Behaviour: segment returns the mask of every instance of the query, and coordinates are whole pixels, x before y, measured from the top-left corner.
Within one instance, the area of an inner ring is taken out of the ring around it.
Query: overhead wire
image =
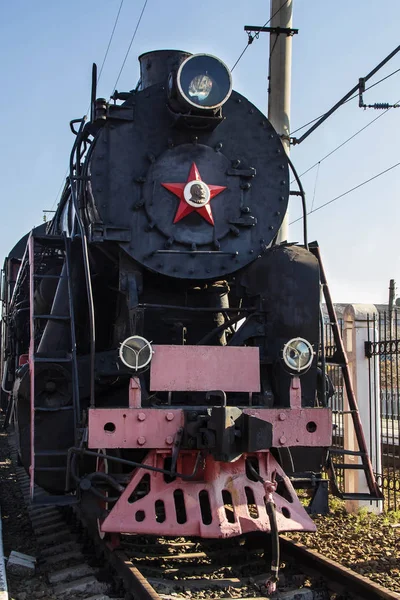
[[[375,122],[385,114],[392,109],[389,107],[368,123],[357,131],[344,141],[315,163],[310,167],[300,174],[299,177],[302,177],[317,166],[319,167],[320,163],[327,159],[329,157],[349,142]],[[395,103],[397,106],[400,102],[400,100]]]
[[[390,167],[368,179],[332,199],[327,202],[308,212],[307,216],[314,213],[331,204],[365,185],[397,167],[400,166],[400,161]],[[302,216],[289,223],[291,225],[303,219],[303,216]]]
[[[316,194],[317,185],[321,161],[319,161],[315,179],[314,187],[313,198],[311,208],[311,212],[312,212],[315,200]]]
[[[124,0],[121,0],[119,8],[115,19],[113,28],[110,37],[106,51],[103,60],[97,80],[97,83],[99,83],[103,70],[110,48],[114,35],[116,27],[118,22],[122,7],[124,3]]]
[[[387,79],[400,72],[400,68],[394,71],[376,82],[365,88],[364,93]],[[326,112],[322,114],[293,131],[290,132],[290,135],[293,135],[298,132],[310,125],[321,118],[325,116]],[[345,101],[343,105],[359,97],[358,92]]]
[[[116,89],[118,83],[123,70],[131,48],[141,22],[144,13],[148,2],[148,0],[145,0],[139,17],[134,31],[129,44],[118,75],[116,81],[114,85],[114,88],[111,93]]]
[[[270,18],[258,31],[254,32],[254,36],[249,33],[248,38],[248,42],[231,69],[231,73],[233,71],[247,50],[254,40],[256,37],[258,40],[259,32],[260,34],[262,28],[266,27],[279,12],[288,4],[289,0],[286,0],[280,7]]]
[[[124,3],[124,0],[121,0],[113,26],[108,43],[103,59],[99,74],[97,79],[97,83],[99,83],[104,67],[106,60],[108,56],[111,45],[114,35],[119,19],[122,7]],[[53,203],[51,209],[51,211],[57,202],[63,188],[65,184],[65,180],[68,174],[69,169],[67,169],[63,179],[56,195]],[[87,116],[89,108],[86,113]]]

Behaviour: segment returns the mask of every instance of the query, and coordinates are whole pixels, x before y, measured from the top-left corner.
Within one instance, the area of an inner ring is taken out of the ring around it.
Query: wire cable
[[[124,1],[125,0],[121,0],[121,1],[115,20],[108,44],[103,60],[97,80],[97,83],[99,83],[105,63],[108,55],[115,31],[119,18]]]
[[[320,165],[321,161],[319,161],[315,179],[314,188],[313,198],[311,208],[311,213],[313,210],[316,194],[317,184],[318,180]]]
[[[102,73],[110,48],[114,35],[119,18],[124,1],[125,0],[121,0],[121,2],[116,16],[111,34],[109,40],[105,53],[97,80],[97,83],[99,83]],[[64,187],[66,178],[69,172],[69,167],[67,169],[61,183],[50,210],[52,210],[56,204],[63,188]],[[89,107],[86,113],[86,117],[90,107],[89,103]]]
[[[231,69],[231,73],[233,71],[247,50],[249,46],[250,45],[251,45],[255,38],[259,39],[258,38],[262,28],[266,27],[279,12],[288,4],[289,0],[286,0],[284,4],[273,14],[270,18],[259,30],[255,32],[253,36],[249,34],[248,38],[248,42],[233,66]]]
[[[317,166],[319,167],[320,163],[327,159],[329,157],[353,139],[359,134],[366,129],[380,118],[390,110],[391,110],[391,107],[385,110],[372,120],[336,147],[322,158],[320,159],[305,171],[298,177],[302,177]],[[400,100],[396,102],[397,106],[400,102]]]
[[[352,188],[321,205],[307,213],[307,216],[318,211],[354,191],[362,187],[368,183],[374,180],[395,168],[399,166],[400,162],[398,162],[390,167],[368,179]],[[299,221],[305,217],[302,216],[289,223],[291,225]]]
[[[399,68],[383,78],[379,80],[373,84],[364,89],[364,93],[387,79],[400,72],[400,68]],[[290,131],[290,135],[293,135],[298,132],[305,128],[324,116],[325,116],[326,113],[324,113],[310,121],[302,126],[291,132]],[[358,92],[351,97],[349,98],[344,102],[343,101],[343,105],[359,97],[359,96]],[[395,105],[399,103],[397,101],[397,103]]]
[[[114,88],[111,93],[112,94],[116,88],[121,75],[123,70],[130,51],[132,45],[141,22],[142,18],[148,2],[148,0],[145,0],[138,20],[134,31],[131,39],[126,53],[124,59],[114,86]]]

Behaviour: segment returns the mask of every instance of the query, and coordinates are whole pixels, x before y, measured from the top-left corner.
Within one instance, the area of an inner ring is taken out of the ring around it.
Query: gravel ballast
[[[317,525],[317,534],[301,533],[287,534],[292,539],[314,550],[395,592],[400,592],[400,511],[391,511],[378,515],[374,514],[363,508],[358,514],[350,514],[346,512],[343,502],[334,499],[330,515],[324,516],[318,516],[314,518]]]

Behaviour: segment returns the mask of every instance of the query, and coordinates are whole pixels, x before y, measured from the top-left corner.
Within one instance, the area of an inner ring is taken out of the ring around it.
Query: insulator
[[[389,103],[375,103],[373,106],[374,109],[388,109],[390,107]]]

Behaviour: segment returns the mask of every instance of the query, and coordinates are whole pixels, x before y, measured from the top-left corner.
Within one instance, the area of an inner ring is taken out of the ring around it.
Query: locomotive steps
[[[83,541],[77,532],[71,530],[61,510],[55,507],[49,507],[31,506],[29,492],[29,479],[24,469],[17,466],[16,470],[17,480],[25,502],[34,535],[37,543],[36,562],[39,573],[45,574],[47,585],[47,591],[41,590],[36,597],[40,597],[46,600],[56,600],[64,598],[81,598],[87,600],[111,600],[107,593],[111,586],[96,577],[99,570],[93,567],[88,563]],[[9,441],[14,467],[17,463],[17,457],[16,448],[11,435]],[[21,598],[25,597],[23,592]]]

